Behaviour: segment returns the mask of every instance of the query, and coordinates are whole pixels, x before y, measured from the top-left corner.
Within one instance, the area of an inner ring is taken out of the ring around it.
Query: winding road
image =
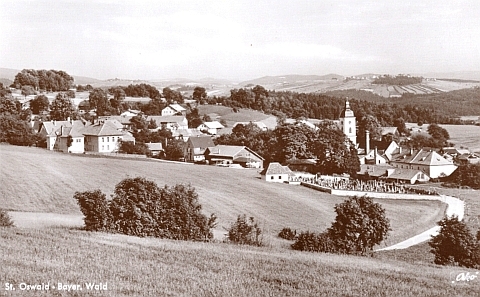
[[[9,214],[17,227],[24,228],[45,228],[49,227],[68,228],[78,228],[83,226],[83,215],[74,215],[62,214],[48,213],[26,212],[10,211]],[[430,240],[431,236],[439,234],[440,226],[436,226],[397,244],[376,250],[377,251],[382,251],[398,249],[404,249],[423,242]],[[442,195],[437,199],[447,204],[446,215],[450,217],[456,215],[461,221],[464,216],[464,202],[458,198]],[[223,239],[225,231],[215,230],[215,238]]]
[[[437,236],[440,230],[440,226],[436,226],[432,228],[425,231],[406,240],[388,247],[376,250],[377,251],[382,251],[400,249],[405,249],[414,245],[430,240],[432,236]],[[449,196],[440,195],[439,200],[447,204],[446,214],[448,217],[457,216],[459,220],[463,220],[465,206],[463,201],[457,198]]]

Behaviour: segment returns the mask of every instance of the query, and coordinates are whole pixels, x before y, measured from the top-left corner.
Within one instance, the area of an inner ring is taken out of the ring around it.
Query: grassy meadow
[[[450,138],[450,142],[454,143],[456,147],[463,147],[468,149],[473,152],[480,152],[480,126],[470,125],[442,125],[444,124],[438,126],[440,126],[448,131]],[[419,130],[422,134],[423,133],[427,134],[428,124],[425,124],[420,127],[417,123],[406,123],[406,127],[414,129],[415,131]]]
[[[303,187],[284,184],[271,184],[261,180],[257,170],[227,168],[201,165],[175,164],[157,161],[92,157],[52,152],[43,149],[0,145],[0,173],[2,185],[0,189],[0,205],[9,211],[40,212],[81,215],[78,206],[73,198],[75,191],[83,191],[99,189],[110,196],[116,184],[126,177],[142,176],[154,181],[160,186],[181,183],[189,183],[196,188],[204,214],[215,213],[218,218],[217,234],[221,235],[240,213],[255,217],[265,234],[266,243],[272,245],[280,245],[284,244],[276,236],[282,228],[287,227],[301,231],[324,231],[335,218],[334,205],[341,202],[345,199]],[[434,226],[443,216],[445,207],[441,202],[389,200],[376,200],[383,205],[391,222],[392,231],[383,246],[401,241]]]
[[[0,296],[33,296],[33,294],[57,296],[219,296],[475,296],[480,290],[480,281],[451,283],[459,272],[474,274],[474,270],[428,265],[421,266],[396,260],[300,252],[269,247],[258,248],[217,243],[197,243],[144,238],[62,229],[34,229],[0,228],[0,262],[2,263],[0,277],[2,284]],[[60,291],[56,288],[44,293],[19,291],[19,283],[38,284],[49,283],[54,286],[58,284],[81,284],[82,291]],[[85,282],[107,283],[107,290],[92,292],[85,288]],[[17,291],[4,291],[4,283],[12,283]]]

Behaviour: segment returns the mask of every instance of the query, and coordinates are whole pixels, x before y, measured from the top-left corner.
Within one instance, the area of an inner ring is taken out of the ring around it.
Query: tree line
[[[24,69],[16,75],[13,84],[12,82],[12,87],[15,87],[16,89],[20,89],[25,86],[31,86],[35,90],[43,90],[51,92],[63,91],[67,91],[73,86],[74,78],[64,71],[50,70],[44,70]]]

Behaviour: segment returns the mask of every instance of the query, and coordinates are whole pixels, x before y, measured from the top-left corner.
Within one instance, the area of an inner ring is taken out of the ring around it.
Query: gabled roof
[[[270,163],[266,171],[265,170],[265,174],[269,175],[284,174],[293,174],[292,170],[286,166],[282,166],[280,163],[276,162],[271,162],[273,163]]]
[[[208,129],[220,129],[225,127],[219,122],[217,121],[212,121],[210,122],[205,122],[201,125],[205,125]]]
[[[121,136],[124,134],[123,133],[117,130],[114,124],[108,121],[107,121],[103,123],[100,123],[85,127],[81,132],[83,135],[100,136]]]
[[[61,132],[62,127],[65,128],[71,128],[75,125],[75,129],[74,131],[76,134],[78,129],[79,130],[83,128],[84,126],[82,121],[80,120],[77,120],[73,121],[48,121],[42,122],[42,124],[45,130],[46,134],[46,136],[58,136],[62,134],[62,130]]]
[[[190,137],[188,140],[193,148],[202,148],[206,149],[206,148],[215,146],[215,145],[211,137],[209,136],[198,136],[196,137]]]
[[[402,169],[396,168],[388,177],[389,179],[408,180],[412,180],[418,173],[422,173],[429,178],[427,174],[422,171],[413,169]]]
[[[417,165],[439,166],[440,165],[453,165],[453,163],[447,160],[436,152],[434,151],[426,151],[422,150],[417,151],[413,151],[413,154],[410,154],[410,152],[406,152],[401,154],[394,155],[391,162],[405,163]]]
[[[162,143],[146,143],[147,146],[150,151],[161,151],[163,150],[163,146]]]
[[[360,171],[356,173],[361,175],[365,175],[367,174],[372,177],[388,176],[387,175],[387,173],[389,169],[391,169],[396,168],[392,166],[387,164],[375,165],[366,164],[362,164],[361,166],[360,164]]]
[[[123,125],[131,125],[130,119],[134,117],[135,116],[121,115],[119,116],[99,116],[98,119],[100,121],[112,120],[116,120],[122,124]]]
[[[147,116],[146,121],[148,122],[152,120],[154,120],[157,124],[157,125],[161,124],[170,123],[182,123],[187,120],[186,119],[185,116]]]
[[[167,107],[169,107],[175,111],[178,112],[186,111],[187,110],[180,105],[178,104],[171,104]]]
[[[245,146],[240,146],[220,145],[216,145],[218,146],[208,147],[206,153],[208,150],[208,155],[211,156],[234,157],[243,150],[245,149],[246,150],[250,153],[254,155],[262,160],[264,160],[264,158],[259,155],[255,152],[249,148]]]
[[[203,133],[196,129],[188,129],[181,128],[171,131],[173,137],[178,137],[181,135],[184,137],[192,137],[201,135],[205,135]]]
[[[399,133],[397,127],[381,127],[381,132],[382,136],[389,134],[393,134],[394,135]]]

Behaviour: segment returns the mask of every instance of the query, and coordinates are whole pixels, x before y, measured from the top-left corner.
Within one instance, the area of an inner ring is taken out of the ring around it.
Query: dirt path
[[[432,236],[437,236],[440,230],[440,226],[436,226],[428,230],[399,243],[393,245],[385,248],[379,249],[377,251],[391,250],[398,249],[404,249],[421,243],[430,240]],[[447,204],[446,215],[450,217],[455,215],[460,219],[458,220],[463,220],[464,214],[464,202],[460,199],[448,196],[441,195],[439,200]]]

